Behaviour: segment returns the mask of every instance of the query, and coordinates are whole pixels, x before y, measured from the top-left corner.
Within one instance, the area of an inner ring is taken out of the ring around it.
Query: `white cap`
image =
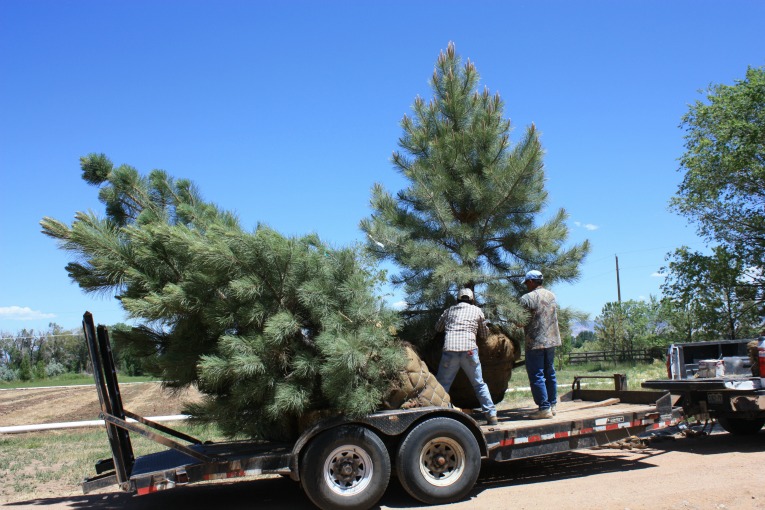
[[[526,273],[524,281],[534,280],[535,281],[541,281],[543,280],[543,276],[541,272],[537,270],[531,270]]]
[[[459,290],[458,296],[458,300],[461,300],[466,297],[471,301],[475,298],[474,297],[472,290],[468,288],[464,288]]]

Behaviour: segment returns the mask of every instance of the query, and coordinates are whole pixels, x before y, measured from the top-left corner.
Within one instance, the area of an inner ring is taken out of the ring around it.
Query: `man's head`
[[[524,284],[526,285],[527,289],[532,290],[542,285],[543,281],[543,276],[541,272],[537,270],[530,270],[525,274]]]
[[[459,301],[472,302],[474,298],[474,295],[471,289],[467,288],[463,288],[459,290],[458,295],[458,299]]]

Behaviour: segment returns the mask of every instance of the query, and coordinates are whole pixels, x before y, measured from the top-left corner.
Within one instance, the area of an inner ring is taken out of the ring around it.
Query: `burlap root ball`
[[[449,396],[438,382],[435,376],[410,345],[406,345],[405,349],[408,361],[405,369],[401,372],[398,383],[391,390],[384,402],[384,408],[392,409],[433,406],[446,407],[451,407]]]

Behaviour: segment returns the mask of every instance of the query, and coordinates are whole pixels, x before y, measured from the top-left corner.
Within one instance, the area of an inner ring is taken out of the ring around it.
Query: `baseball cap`
[[[458,295],[458,299],[461,300],[466,297],[471,300],[473,300],[474,296],[472,290],[468,288],[462,288],[464,289],[460,289]]]
[[[537,281],[541,281],[543,280],[543,276],[541,272],[537,270],[531,270],[526,273],[524,281],[533,280]]]

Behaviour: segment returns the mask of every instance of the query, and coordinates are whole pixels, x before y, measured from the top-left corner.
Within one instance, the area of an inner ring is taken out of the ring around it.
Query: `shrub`
[[[19,378],[18,372],[10,367],[3,365],[0,368],[0,381],[4,381],[8,382],[16,380]]]

